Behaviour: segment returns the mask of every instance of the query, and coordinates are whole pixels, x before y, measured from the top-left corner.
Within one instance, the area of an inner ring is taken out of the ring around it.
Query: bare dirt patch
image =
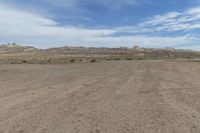
[[[61,65],[0,65],[0,132],[5,133],[97,133],[200,133],[200,74],[200,63],[196,62],[172,61],[108,61],[110,62],[92,63],[81,63]]]

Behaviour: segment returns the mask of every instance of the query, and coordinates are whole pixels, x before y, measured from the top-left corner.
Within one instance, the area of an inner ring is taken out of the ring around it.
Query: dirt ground
[[[0,133],[200,133],[200,63],[196,62],[172,61],[109,61],[111,62],[91,63],[80,63],[61,65],[0,65]]]

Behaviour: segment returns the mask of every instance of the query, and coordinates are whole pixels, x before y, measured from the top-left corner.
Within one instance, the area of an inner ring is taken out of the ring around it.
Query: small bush
[[[138,57],[137,60],[144,60],[144,58]]]
[[[134,60],[131,58],[126,58],[126,60]]]
[[[96,59],[92,59],[90,62],[93,63],[98,61]]]
[[[73,59],[72,59],[71,58],[70,63],[73,63],[77,60]]]
[[[190,59],[192,58],[189,56],[185,58]]]
[[[50,63],[51,63],[51,59],[49,58],[47,62]]]
[[[27,63],[27,61],[25,60],[23,60],[22,63]]]
[[[120,60],[120,58],[115,58],[112,60]]]

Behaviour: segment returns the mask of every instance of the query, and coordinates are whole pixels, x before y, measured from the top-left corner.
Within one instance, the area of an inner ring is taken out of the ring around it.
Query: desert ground
[[[163,61],[141,60],[139,61],[106,61],[98,63],[76,63],[61,65],[57,64],[35,65],[26,64],[16,65],[0,65],[0,133],[200,133],[200,62],[176,61]]]

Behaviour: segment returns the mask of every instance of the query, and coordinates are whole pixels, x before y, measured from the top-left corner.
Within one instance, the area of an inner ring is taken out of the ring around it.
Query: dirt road
[[[200,133],[200,63],[179,61],[175,62],[165,61],[117,61],[113,62],[90,63],[59,65],[0,65],[0,133]]]

